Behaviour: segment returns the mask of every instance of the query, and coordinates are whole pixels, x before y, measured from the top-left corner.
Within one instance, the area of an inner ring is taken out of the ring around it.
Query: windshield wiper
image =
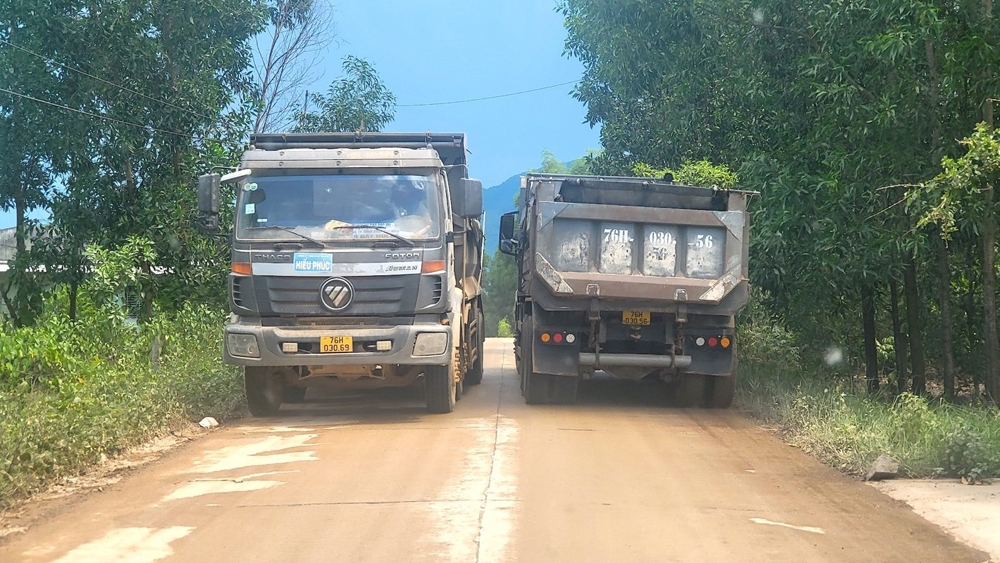
[[[278,225],[266,225],[268,226],[249,227],[248,230],[259,230],[278,229],[290,233],[310,242],[320,247],[324,247],[326,246],[323,242],[319,240],[295,231],[294,229]]]
[[[416,246],[415,242],[402,236],[392,232],[382,227],[376,225],[362,224],[345,224],[332,227],[333,230],[373,229],[389,235],[411,247]]]

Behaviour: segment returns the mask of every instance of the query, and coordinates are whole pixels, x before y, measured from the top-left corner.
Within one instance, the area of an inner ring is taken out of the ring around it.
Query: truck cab
[[[338,133],[254,135],[237,171],[223,176],[211,174],[200,178],[199,203],[209,222],[218,214],[219,183],[234,182],[236,190],[231,272],[228,277],[231,317],[226,327],[225,362],[243,366],[248,404],[253,415],[275,414],[283,402],[301,402],[308,387],[356,388],[409,385],[423,377],[427,407],[432,412],[450,412],[466,386],[481,382],[483,327],[481,299],[482,225],[482,183],[468,178],[465,139],[463,134]]]

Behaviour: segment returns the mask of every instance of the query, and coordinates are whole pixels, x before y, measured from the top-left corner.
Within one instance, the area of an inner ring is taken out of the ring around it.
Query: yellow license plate
[[[646,311],[622,311],[622,323],[626,325],[650,325],[650,312]]]
[[[353,336],[340,336],[326,337],[320,337],[320,353],[348,353],[353,352]]]

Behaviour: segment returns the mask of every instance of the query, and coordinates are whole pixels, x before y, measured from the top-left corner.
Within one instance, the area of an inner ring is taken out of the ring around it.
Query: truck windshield
[[[440,213],[437,181],[434,175],[318,175],[292,173],[284,175],[253,175],[242,185],[237,202],[237,239],[287,239],[290,230],[313,239],[326,240],[424,240],[438,238]]]

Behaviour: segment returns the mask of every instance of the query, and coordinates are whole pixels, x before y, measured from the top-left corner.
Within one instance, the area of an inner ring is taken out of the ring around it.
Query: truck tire
[[[425,397],[426,407],[429,412],[441,414],[453,412],[455,406],[458,388],[455,376],[456,372],[455,368],[456,362],[454,352],[446,366],[428,366],[425,371]]]
[[[712,408],[723,409],[730,408],[733,402],[736,376],[732,375],[727,376],[716,376],[711,378],[711,387],[708,406]]]
[[[303,403],[307,389],[306,387],[286,386],[283,387],[282,396],[282,400],[286,403]]]
[[[572,404],[576,402],[580,378],[579,376],[549,376],[550,382],[550,390],[549,394],[551,402],[555,404]]]
[[[675,401],[678,407],[685,408],[694,408],[699,407],[705,404],[706,388],[706,376],[695,374],[681,374],[676,388]]]
[[[484,370],[485,340],[485,321],[483,313],[480,309],[477,314],[476,345],[476,358],[471,367],[465,376],[465,383],[471,386],[481,384]]]
[[[261,417],[272,416],[278,413],[283,400],[283,383],[280,375],[269,368],[244,367],[244,380],[248,409],[253,416]]]
[[[526,404],[544,404],[549,402],[550,375],[533,373],[532,353],[533,345],[533,328],[531,319],[527,318],[522,321],[521,348],[521,371],[522,391]]]

